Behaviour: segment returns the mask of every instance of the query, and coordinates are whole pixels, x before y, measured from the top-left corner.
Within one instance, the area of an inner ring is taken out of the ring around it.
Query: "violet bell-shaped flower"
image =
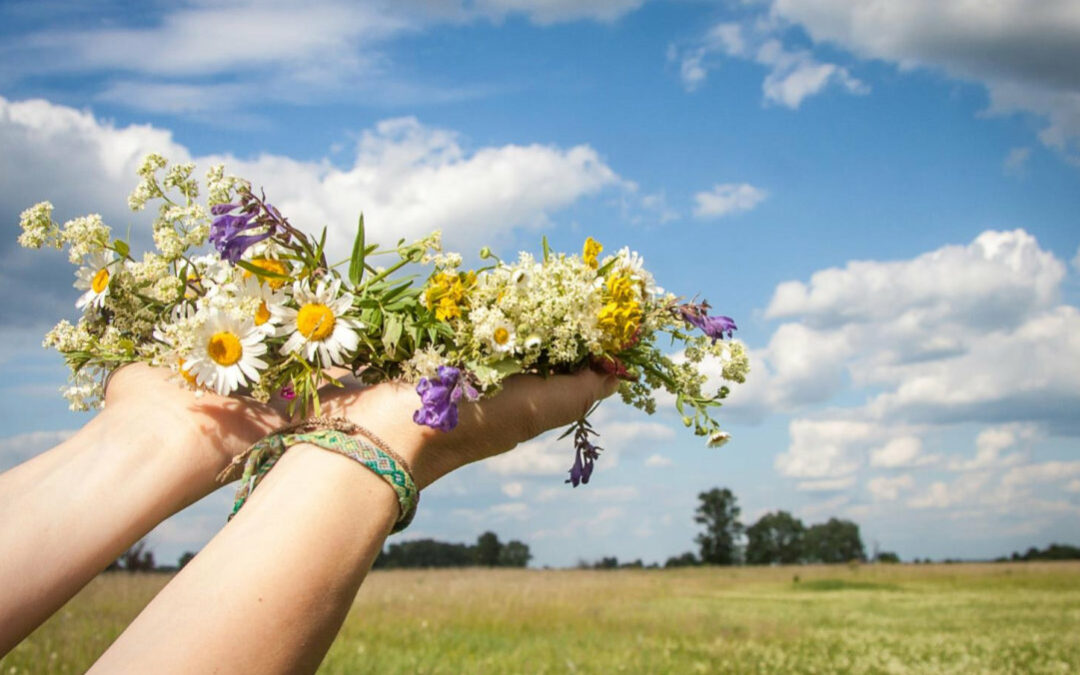
[[[726,337],[730,339],[737,326],[732,318],[720,315],[710,317],[707,313],[709,306],[706,302],[700,304],[688,303],[678,307],[679,313],[684,320],[701,330],[715,342]]]
[[[209,239],[222,258],[235,265],[240,259],[244,251],[250,246],[271,236],[273,232],[273,226],[267,227],[264,232],[252,235],[244,235],[245,232],[261,225],[253,219],[255,214],[243,212],[239,215],[232,215],[231,212],[240,206],[233,204],[220,204],[211,208],[212,213],[217,216],[211,223]]]
[[[454,429],[458,422],[458,410],[457,405],[463,397],[468,401],[475,401],[480,395],[458,368],[450,366],[440,366],[437,371],[437,377],[421,379],[416,388],[421,400],[421,408],[415,412],[413,418],[415,423],[425,425],[445,432]]]
[[[599,449],[587,440],[583,439],[579,439],[575,444],[575,461],[570,471],[570,477],[564,482],[571,483],[574,488],[581,484],[588,484],[595,465],[595,461],[599,456]]]

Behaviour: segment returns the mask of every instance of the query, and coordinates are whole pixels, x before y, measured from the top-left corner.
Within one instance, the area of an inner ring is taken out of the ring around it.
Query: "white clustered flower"
[[[267,368],[267,363],[258,357],[267,351],[264,332],[256,328],[251,320],[239,320],[228,313],[212,310],[207,319],[195,332],[192,352],[183,364],[183,371],[195,378],[197,385],[211,389],[224,396],[249,383],[258,383],[260,370]]]
[[[64,224],[61,238],[69,247],[69,261],[73,264],[79,264],[86,256],[95,254],[105,249],[108,244],[111,230],[108,226],[104,224],[100,215],[94,214],[73,219]]]
[[[159,154],[153,153],[146,156],[137,172],[141,179],[139,183],[128,198],[129,208],[134,211],[142,210],[149,200],[162,196],[162,192],[156,183],[155,172],[166,166],[167,160]]]
[[[69,386],[60,389],[62,394],[68,401],[70,410],[75,411],[84,411],[102,407],[104,392],[102,384],[103,370],[97,366],[85,366],[72,374]]]
[[[60,232],[57,225],[52,219],[53,205],[47,201],[43,201],[23,211],[20,216],[20,225],[22,232],[18,238],[18,243],[25,248],[39,249],[46,245],[56,248],[61,248]]]
[[[418,351],[407,361],[403,365],[407,379],[411,381],[417,381],[423,377],[434,377],[437,373],[439,367],[448,364],[439,347],[430,345]]]
[[[359,343],[359,337],[356,330],[363,326],[359,321],[345,315],[352,307],[353,295],[341,292],[341,280],[335,279],[329,284],[321,280],[313,293],[303,281],[296,281],[293,286],[293,299],[300,308],[294,309],[283,305],[271,308],[282,325],[278,330],[277,336],[290,335],[281,349],[281,354],[300,353],[310,362],[318,353],[322,366],[339,365],[345,362],[348,354],[356,349]]]

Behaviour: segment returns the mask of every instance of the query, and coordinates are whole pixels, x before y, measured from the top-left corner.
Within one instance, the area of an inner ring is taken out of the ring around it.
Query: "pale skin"
[[[313,672],[322,660],[399,512],[394,492],[378,477],[350,459],[305,444],[289,449],[238,515],[170,582],[100,659],[91,672]],[[67,442],[0,476],[0,502],[13,517],[0,524],[0,656],[12,648],[110,563],[164,519],[216,489],[215,475],[255,440],[288,422],[279,408],[207,394],[198,399],[168,380],[166,373],[138,364],[123,368],[111,381],[105,409]],[[529,375],[511,378],[498,396],[461,407],[459,426],[449,434],[416,425],[410,418],[418,400],[410,387],[391,383],[365,388],[352,382],[324,394],[325,413],[347,417],[375,433],[409,462],[420,489],[462,466],[506,451],[546,430],[569,424],[618,386],[614,378],[587,372],[545,379]]]

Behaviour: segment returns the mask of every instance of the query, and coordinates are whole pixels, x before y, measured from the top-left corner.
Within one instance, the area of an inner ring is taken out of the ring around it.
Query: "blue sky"
[[[585,236],[638,250],[666,290],[700,296],[736,319],[754,360],[751,380],[721,413],[735,439],[720,451],[705,450],[668,412],[649,417],[608,402],[597,419],[608,449],[590,486],[573,490],[562,484],[571,448],[543,437],[496,461],[464,470],[432,488],[408,536],[471,541],[486,528],[530,543],[538,564],[564,565],[608,555],[655,562],[693,547],[695,494],[718,485],[734,489],[748,524],[767,511],[786,508],[810,524],[834,516],[855,519],[868,542],[910,557],[980,557],[1080,537],[1080,310],[1080,70],[1080,9],[1072,2],[921,0],[749,0],[741,2],[647,2],[640,0],[509,0],[299,3],[233,1],[176,3],[1,2],[0,10],[0,213],[11,229],[0,245],[1,410],[0,469],[47,448],[84,422],[55,393],[66,375],[58,357],[37,347],[51,322],[74,311],[70,268],[62,258],[19,251],[14,242],[19,211],[44,198],[55,202],[59,219],[100,211],[113,227],[147,244],[146,219],[124,209],[139,158],[152,150],[205,166],[218,160],[262,186],[298,226],[329,226],[334,245],[344,250],[358,210],[383,242],[442,228],[447,244],[468,254],[489,243],[506,256],[547,236],[558,249],[577,250]],[[200,547],[223,522],[230,496],[225,490],[169,521],[150,536],[160,560]]]

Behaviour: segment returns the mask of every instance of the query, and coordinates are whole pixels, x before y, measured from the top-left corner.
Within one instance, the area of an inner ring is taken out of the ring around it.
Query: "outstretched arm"
[[[67,441],[0,476],[0,504],[4,504],[0,532],[0,657],[11,649],[127,549],[166,518],[216,489],[215,475],[252,442],[286,421],[269,406],[207,394],[200,398],[168,381],[168,372],[138,364],[117,371],[110,385],[105,409]]]
[[[380,478],[348,458],[306,445],[299,445],[286,452],[235,518],[162,591],[95,665],[94,672],[219,672],[241,673],[310,672],[316,669],[341,626],[358,589],[399,513],[395,494]],[[410,418],[417,401],[412,389],[392,384],[345,392],[328,401],[328,407],[373,431],[408,461],[421,488],[461,466],[507,450],[540,432],[576,421],[596,400],[613,393],[616,381],[586,371],[576,375],[548,378],[521,376],[508,380],[502,393],[478,404],[462,405],[459,426],[449,434],[417,426]]]

